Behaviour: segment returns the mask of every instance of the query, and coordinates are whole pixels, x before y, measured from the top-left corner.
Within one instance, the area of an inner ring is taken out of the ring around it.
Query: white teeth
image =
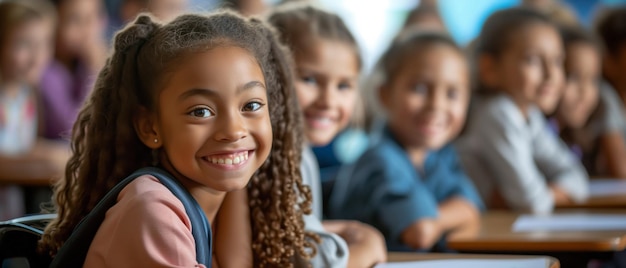
[[[313,119],[321,123],[327,123],[331,122],[331,119],[327,117],[317,117]]]
[[[228,157],[222,158],[215,157],[209,158],[207,158],[208,161],[214,164],[231,165],[235,164],[233,165],[239,164],[243,162],[248,159],[248,151],[244,151],[244,152],[232,155]]]

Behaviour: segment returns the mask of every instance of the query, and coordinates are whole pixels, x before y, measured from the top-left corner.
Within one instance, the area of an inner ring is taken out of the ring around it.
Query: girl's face
[[[38,82],[42,72],[49,60],[51,55],[52,37],[52,22],[47,19],[40,18],[23,23],[15,27],[13,31],[9,32],[5,42],[2,47],[1,73],[5,80],[10,80],[34,83]]]
[[[599,95],[598,81],[600,77],[600,57],[597,50],[593,46],[580,42],[567,46],[566,51],[566,55],[565,68],[567,76],[563,97],[557,112],[558,117],[561,123],[569,127],[576,128],[582,127],[587,121],[589,117],[598,103]]]
[[[464,57],[456,50],[446,45],[428,45],[414,52],[406,58],[395,74],[391,74],[390,81],[381,88],[380,95],[381,101],[388,114],[389,125],[393,133],[405,147],[424,149],[437,149],[443,146],[455,137],[463,126],[469,101],[469,74]]]
[[[358,95],[357,83],[359,72],[359,63],[353,47],[340,41],[325,40],[317,38],[309,44],[308,48],[301,51],[296,51],[295,59],[297,68],[297,74],[296,85],[298,100],[304,116],[304,128],[306,137],[311,144],[320,146],[328,144],[342,130],[347,126],[354,110]]]
[[[511,35],[508,46],[499,56],[494,67],[495,79],[497,83],[496,87],[506,91],[520,107],[526,107],[530,104],[536,104],[544,113],[549,114],[553,113],[562,95],[562,85],[564,80],[563,67],[563,47],[561,39],[557,31],[551,26],[537,23],[523,27],[516,33]]]
[[[188,187],[198,186],[220,191],[230,191],[244,188],[253,174],[268,157],[272,143],[272,130],[269,113],[267,91],[262,71],[254,56],[244,49],[233,46],[218,46],[208,51],[188,56],[172,74],[158,98],[158,111],[150,128],[154,136],[145,138],[144,143],[150,147],[163,149],[161,162],[174,173],[182,175],[181,181]]]
[[[59,16],[57,51],[64,55],[71,56],[81,56],[87,53],[93,43],[102,41],[104,30],[104,21],[101,3],[95,0],[63,0],[58,8]]]

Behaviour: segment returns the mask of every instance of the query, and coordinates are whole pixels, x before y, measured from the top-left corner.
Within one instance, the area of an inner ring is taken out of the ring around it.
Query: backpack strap
[[[151,175],[155,177],[177,197],[183,205],[192,225],[192,234],[195,241],[197,262],[210,268],[212,258],[211,253],[212,247],[211,230],[210,225],[204,213],[197,202],[185,188],[171,175],[167,172],[159,168],[153,167],[147,167],[138,170],[123,180],[111,189],[94,208],[76,227],[70,236],[60,249],[54,258],[50,267],[54,268],[59,267],[83,267],[84,262],[89,248],[102,222],[104,221],[106,213],[111,207],[117,203],[117,198],[122,189],[136,178],[145,175]]]

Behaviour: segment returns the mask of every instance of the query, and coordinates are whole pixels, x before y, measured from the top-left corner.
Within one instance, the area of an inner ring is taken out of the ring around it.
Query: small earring
[[[154,140],[154,143],[158,143],[158,139],[156,137]]]

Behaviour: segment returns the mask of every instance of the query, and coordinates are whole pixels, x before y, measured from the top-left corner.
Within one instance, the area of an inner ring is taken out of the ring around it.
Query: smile
[[[238,165],[244,163],[248,158],[249,151],[244,151],[242,152],[225,155],[220,155],[210,156],[204,157],[205,160],[213,164],[222,165]]]
[[[331,126],[336,122],[333,118],[325,116],[306,116],[307,123],[312,127],[315,128],[326,128]]]

